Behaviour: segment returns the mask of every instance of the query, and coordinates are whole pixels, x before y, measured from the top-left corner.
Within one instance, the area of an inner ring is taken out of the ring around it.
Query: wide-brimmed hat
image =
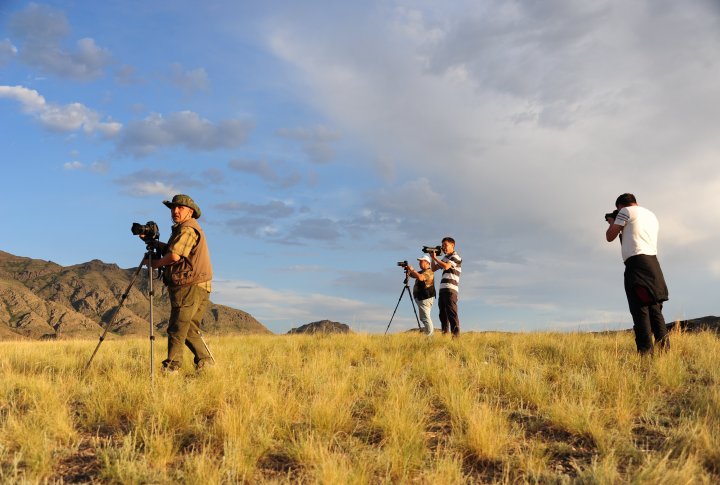
[[[173,208],[175,206],[184,206],[193,209],[193,218],[199,219],[201,215],[201,211],[197,204],[193,200],[190,196],[183,194],[178,194],[173,197],[172,201],[165,200],[163,203],[165,205],[169,208]]]

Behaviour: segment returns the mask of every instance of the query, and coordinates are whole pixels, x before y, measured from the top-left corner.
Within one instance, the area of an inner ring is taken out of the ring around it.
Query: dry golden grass
[[[465,334],[458,340],[409,334],[389,336],[273,336],[209,338],[219,365],[198,376],[188,367],[178,375],[157,375],[150,386],[147,340],[105,341],[86,376],[81,372],[96,342],[0,342],[0,482],[5,483],[90,482],[113,483],[371,483],[720,483],[720,341],[714,333],[672,334],[672,352],[645,360],[635,354],[631,334]],[[156,348],[156,362],[166,349],[161,343]]]

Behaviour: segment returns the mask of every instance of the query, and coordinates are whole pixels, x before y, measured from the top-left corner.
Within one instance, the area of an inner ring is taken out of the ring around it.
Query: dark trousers
[[[169,288],[171,311],[168,329],[168,357],[162,366],[174,369],[181,367],[183,347],[187,346],[194,355],[194,362],[196,367],[200,368],[211,360],[211,356],[206,349],[200,333],[200,326],[206,311],[209,299],[209,294],[205,289],[195,285],[175,289]]]
[[[626,282],[625,289],[630,311],[634,322],[633,331],[634,329],[637,351],[641,354],[653,354],[655,345],[661,350],[669,349],[669,338],[664,318],[662,314],[662,303],[649,301],[649,295],[647,289],[641,286],[631,286]]]
[[[457,293],[452,291],[440,290],[438,302],[439,312],[439,318],[441,325],[443,335],[449,331],[455,336],[459,334],[460,328],[460,324],[457,306]]]

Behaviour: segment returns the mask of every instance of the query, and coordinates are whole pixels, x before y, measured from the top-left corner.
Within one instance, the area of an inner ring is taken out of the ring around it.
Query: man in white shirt
[[[633,319],[636,344],[638,352],[643,355],[652,354],[655,346],[662,350],[669,349],[669,339],[665,322],[662,313],[663,302],[668,300],[668,290],[657,257],[657,240],[659,225],[657,218],[649,209],[638,206],[634,194],[626,193],[619,196],[616,201],[617,215],[606,217],[609,226],[606,232],[606,239],[609,243],[620,236],[622,257],[625,265],[624,284],[630,310]]]

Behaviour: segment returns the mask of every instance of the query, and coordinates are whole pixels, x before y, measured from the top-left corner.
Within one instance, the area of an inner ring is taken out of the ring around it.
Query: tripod
[[[120,310],[123,306],[144,264],[147,263],[148,268],[149,302],[149,327],[150,349],[150,374],[151,386],[154,382],[154,325],[153,302],[154,291],[153,284],[153,274],[152,263],[154,250],[153,249],[153,242],[147,244],[147,251],[134,273],[128,286],[122,296],[119,304],[116,308],[109,322],[105,325],[104,330],[90,358],[84,367],[83,372],[87,371],[106,336],[107,332],[113,327]]]
[[[417,324],[419,329],[422,329],[418,315],[412,295],[411,291],[408,285],[408,278],[407,269],[406,269],[404,281],[404,286],[395,308],[386,329],[385,334],[386,335],[389,329],[393,319],[406,290],[409,296],[416,319]]]

